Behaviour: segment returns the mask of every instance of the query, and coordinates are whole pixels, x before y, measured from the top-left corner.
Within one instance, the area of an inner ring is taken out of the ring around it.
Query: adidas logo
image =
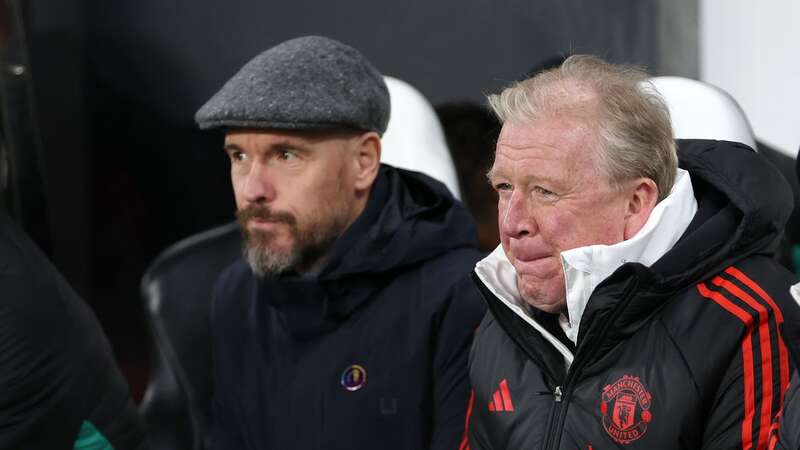
[[[503,379],[499,385],[499,389],[494,392],[492,400],[489,403],[488,407],[490,412],[513,412],[514,408],[508,387],[508,383],[506,379]]]

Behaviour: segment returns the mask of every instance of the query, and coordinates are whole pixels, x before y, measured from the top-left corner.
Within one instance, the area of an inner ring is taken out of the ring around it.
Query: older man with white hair
[[[770,425],[779,410],[792,366],[783,335],[786,328],[797,328],[800,312],[787,293],[794,277],[768,257],[791,210],[789,188],[772,167],[745,145],[726,141],[686,140],[674,142],[667,108],[658,93],[646,83],[647,74],[633,68],[613,65],[591,56],[569,57],[562,66],[516,84],[488,99],[503,124],[489,178],[499,195],[500,247],[476,265],[475,280],[491,311],[478,329],[470,358],[470,377],[474,393],[467,433],[471,449],[766,448]]]

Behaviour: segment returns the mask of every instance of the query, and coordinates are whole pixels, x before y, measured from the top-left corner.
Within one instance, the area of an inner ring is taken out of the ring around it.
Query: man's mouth
[[[515,259],[521,262],[525,263],[532,262],[543,259],[548,258],[553,256],[551,252],[526,250],[524,251],[518,249],[514,251],[512,248],[512,253]]]
[[[248,229],[253,230],[272,231],[278,226],[286,223],[282,221],[278,221],[267,219],[249,219],[246,225]]]
[[[252,226],[250,225],[261,226],[273,225],[281,223],[286,224],[290,226],[294,224],[294,217],[287,212],[279,211],[275,211],[265,208],[259,208],[251,206],[237,211],[236,215],[241,225]]]

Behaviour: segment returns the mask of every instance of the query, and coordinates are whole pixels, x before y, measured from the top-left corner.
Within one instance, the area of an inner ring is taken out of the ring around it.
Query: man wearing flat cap
[[[243,67],[195,116],[200,128],[224,130],[239,221],[245,238],[244,256],[221,275],[215,287],[212,320],[214,399],[212,423],[215,449],[456,449],[462,442],[469,391],[465,364],[473,333],[485,311],[466,277],[478,257],[475,228],[467,212],[441,184],[424,175],[380,165],[381,139],[390,115],[389,95],[381,74],[355,49],[325,37],[304,37],[284,42],[262,53]]]

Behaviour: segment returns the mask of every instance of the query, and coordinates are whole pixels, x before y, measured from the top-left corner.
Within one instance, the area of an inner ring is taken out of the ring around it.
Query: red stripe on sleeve
[[[742,423],[742,432],[741,434],[743,450],[750,450],[753,444],[752,437],[752,430],[753,420],[755,416],[755,396],[752,342],[751,337],[752,333],[753,317],[749,314],[731,302],[718,292],[712,291],[707,288],[704,283],[697,284],[697,289],[702,296],[710,299],[732,314],[737,317],[745,324],[747,329],[742,344],[744,380],[744,417]]]
[[[779,323],[783,323],[784,319],[781,311],[774,302],[774,300],[754,281],[745,275],[745,274],[735,267],[731,266],[724,271],[733,276],[751,289],[768,302],[770,306],[773,310],[777,318]]]
[[[768,442],[769,430],[772,416],[773,390],[772,350],[767,309],[748,294],[733,283],[718,276],[713,279],[712,283],[723,288],[743,301],[749,306],[758,312],[759,316],[758,326],[759,342],[761,352],[762,385],[761,414],[757,445],[759,449],[766,448]]]
[[[760,286],[760,285],[748,277],[736,267],[731,266],[724,271],[734,277],[752,290],[768,303],[774,314],[779,325],[784,322],[784,318],[782,312],[771,297]],[[787,349],[785,343],[779,334],[780,375],[781,385],[781,403],[782,405],[784,395],[789,383],[789,362]]]
[[[471,389],[466,415],[465,424],[464,434],[460,445],[459,446],[459,450],[469,450],[468,433],[469,425],[474,403],[474,399],[475,395],[474,393],[474,389]]]

